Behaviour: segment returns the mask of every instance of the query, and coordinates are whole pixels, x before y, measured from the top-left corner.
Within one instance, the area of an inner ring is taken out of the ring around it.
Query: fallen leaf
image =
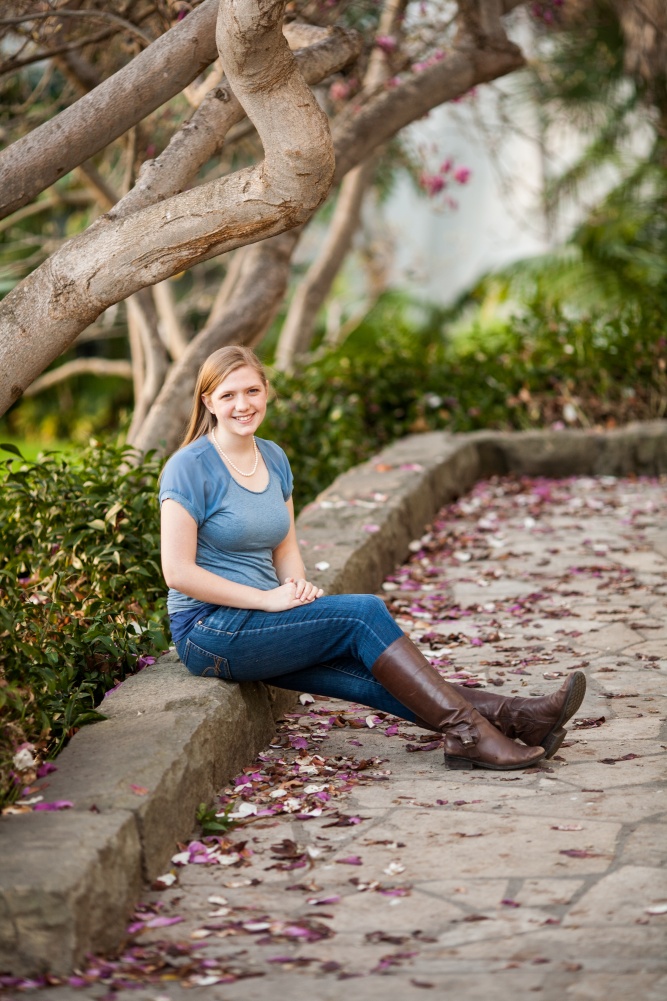
[[[571,849],[560,850],[559,853],[572,858],[583,858],[604,857],[601,853],[592,852],[584,849],[578,849],[575,848]]]
[[[608,764],[609,765],[613,765],[620,761],[631,760],[641,757],[641,756],[635,753],[630,753],[618,758],[612,758],[598,759],[600,763]]]
[[[153,882],[151,888],[156,891],[168,888],[176,882],[177,876],[175,872],[171,871],[169,872],[157,877]]]
[[[597,718],[593,717],[575,719],[572,725],[572,729],[592,728],[602,726],[606,721],[605,715]]]

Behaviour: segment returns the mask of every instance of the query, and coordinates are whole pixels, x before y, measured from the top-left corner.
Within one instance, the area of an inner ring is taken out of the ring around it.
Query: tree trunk
[[[362,204],[367,188],[372,182],[377,157],[373,156],[350,172],[342,182],[335,210],[325,240],[315,261],[298,287],[290,305],[278,344],[275,365],[280,370],[291,370],[296,358],[307,351],[312,341],[317,315],[348,252],[359,223]],[[364,90],[373,91],[387,78],[387,56],[378,46],[371,53],[364,81]],[[405,0],[386,0],[378,26],[378,36],[393,36],[395,30],[400,27],[399,21],[405,5]]]
[[[260,164],[185,192],[119,220],[102,220],[87,232],[69,242],[9,294],[0,305],[0,369],[13,375],[0,386],[0,414],[4,413],[30,383],[108,306],[195,263],[298,226],[309,218],[329,192],[334,164],[328,122],[295,64],[281,31],[284,0],[220,0],[217,41],[229,81],[258,131],[266,155]]]
[[[275,366],[278,370],[287,371],[292,369],[297,358],[308,350],[313,336],[317,315],[347,254],[358,226],[363,198],[372,179],[377,160],[373,155],[367,162],[353,169],[342,182],[334,214],[316,260],[298,285],[288,311],[280,336],[276,353]]]
[[[195,383],[200,366],[212,351],[226,344],[252,344],[270,325],[284,297],[289,277],[291,257],[300,235],[301,229],[295,229],[244,249],[241,253],[243,257],[231,297],[218,312],[215,320],[204,328],[190,343],[185,353],[171,368],[160,393],[138,433],[128,438],[128,442],[143,452],[154,449],[168,454],[177,448],[184,433],[191,408]]]
[[[161,340],[171,358],[176,360],[182,356],[186,349],[188,342],[178,317],[175,299],[170,281],[165,281],[155,285],[152,290],[153,298],[157,314],[157,329]]]
[[[157,396],[163,384],[168,367],[166,350],[160,339],[157,328],[157,318],[150,290],[146,289],[131,296],[127,301],[128,325],[136,331],[141,345],[142,369],[139,392],[135,394],[133,416],[128,436],[134,433],[135,429],[140,427]],[[135,375],[135,391],[138,384]]]

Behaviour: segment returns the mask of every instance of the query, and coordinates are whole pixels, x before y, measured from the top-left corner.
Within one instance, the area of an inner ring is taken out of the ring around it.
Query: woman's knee
[[[357,611],[366,619],[377,616],[381,618],[391,618],[385,604],[382,599],[375,595],[369,594],[354,595],[357,600]]]

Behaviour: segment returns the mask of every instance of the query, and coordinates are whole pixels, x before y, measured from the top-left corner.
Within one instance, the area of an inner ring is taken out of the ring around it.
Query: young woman
[[[181,660],[192,674],[239,682],[262,680],[287,689],[312,692],[361,703],[393,714],[444,734],[445,764],[451,768],[480,767],[501,770],[523,768],[553,755],[563,741],[565,723],[581,705],[585,689],[585,675],[576,671],[554,695],[536,698],[505,698],[483,690],[448,685],[398,627],[379,598],[365,594],[324,596],[320,587],[308,581],[295,534],[291,471],[285,453],[273,442],[255,437],[267,409],[268,383],[260,362],[248,348],[232,346],[217,350],[202,366],[196,387],[193,412],[183,446],[166,463],[160,485],[163,572],[169,588],[168,604],[173,638]]]

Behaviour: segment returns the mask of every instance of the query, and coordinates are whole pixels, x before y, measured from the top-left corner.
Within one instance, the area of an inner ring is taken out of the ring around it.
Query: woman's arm
[[[282,586],[266,591],[228,580],[198,566],[195,561],[197,545],[197,524],[190,514],[175,500],[167,499],[162,502],[161,519],[161,555],[163,572],[167,585],[199,601],[239,608],[256,609],[266,611],[281,611],[300,606],[304,601],[296,596],[297,586],[295,582],[283,582]]]
[[[281,583],[292,583],[296,585],[296,597],[302,602],[308,602],[323,595],[323,590],[310,582],[306,578],[306,572],[299,548],[295,525],[293,501],[291,497],[286,503],[290,517],[290,528],[285,538],[273,552],[273,562],[276,572]]]

